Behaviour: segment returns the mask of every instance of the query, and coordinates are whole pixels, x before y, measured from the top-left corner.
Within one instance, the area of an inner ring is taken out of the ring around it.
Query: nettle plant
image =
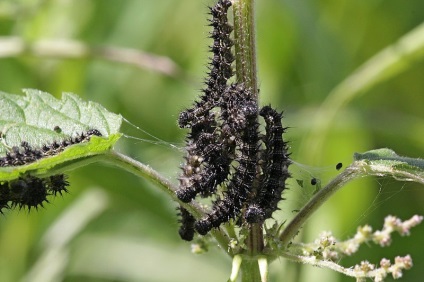
[[[222,251],[233,259],[233,268],[228,281],[236,281],[239,275],[242,281],[267,281],[269,263],[281,258],[334,270],[364,282],[368,277],[375,281],[383,281],[386,277],[401,278],[403,271],[412,267],[412,259],[408,254],[391,259],[382,258],[376,265],[365,260],[348,268],[338,264],[343,257],[355,254],[362,243],[374,243],[381,246],[390,246],[392,233],[409,236],[411,228],[422,222],[423,216],[415,215],[405,221],[390,215],[386,217],[383,228],[375,231],[368,225],[358,227],[357,233],[345,241],[337,239],[329,232],[323,232],[313,243],[299,243],[295,238],[305,221],[338,190],[352,180],[366,176],[392,177],[397,180],[424,183],[424,161],[400,156],[388,149],[380,149],[354,155],[354,161],[343,170],[341,162],[335,167],[342,172],[314,194],[289,222],[275,220],[272,215],[283,204],[287,181],[291,176],[289,168],[292,163],[288,143],[284,135],[287,128],[282,123],[282,112],[269,105],[260,106],[255,57],[254,9],[252,0],[219,0],[210,10],[211,39],[209,70],[201,95],[191,107],[181,112],[178,119],[179,126],[188,130],[179,183],[175,185],[148,166],[114,150],[114,146],[123,134],[119,131],[123,117],[109,112],[99,104],[84,101],[74,94],[64,93],[61,101],[39,90],[25,90],[25,96],[0,93],[0,212],[13,208],[33,210],[47,203],[49,197],[67,192],[70,187],[65,172],[95,162],[107,162],[151,181],[177,203],[180,219],[179,235],[183,240],[192,241],[196,237],[193,250],[200,253],[214,240]],[[407,35],[401,43],[410,42],[408,54],[413,55],[418,49],[408,40],[413,35]],[[337,91],[349,93],[350,80]],[[370,85],[380,77],[367,74]],[[366,73],[366,65],[356,76]],[[317,186],[317,179],[313,178],[310,183]]]

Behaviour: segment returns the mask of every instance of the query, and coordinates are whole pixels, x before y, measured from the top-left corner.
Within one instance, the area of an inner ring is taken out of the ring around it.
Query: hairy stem
[[[234,28],[235,56],[237,82],[244,84],[246,88],[251,89],[253,96],[258,106],[258,90],[257,81],[256,58],[255,33],[254,22],[254,0],[233,0]],[[263,239],[263,233],[262,226],[258,224],[251,224],[249,230],[249,234],[246,240],[249,255],[253,257],[262,252],[264,246]],[[257,260],[244,260],[241,266],[242,281],[262,281]]]
[[[249,247],[249,255],[253,256],[257,255],[263,250],[264,246],[263,237],[263,233],[262,224],[252,224],[250,227],[250,233],[246,240],[246,243]]]
[[[336,263],[331,261],[321,260],[314,257],[309,257],[292,254],[293,253],[284,252],[280,254],[286,258],[292,261],[305,264],[305,263],[313,265],[322,268],[327,268],[332,270],[343,274],[347,276],[358,278],[372,278],[376,276],[378,270],[370,271],[366,273],[365,272],[356,270],[352,268],[346,268]]]
[[[178,188],[168,180],[161,175],[156,171],[150,167],[115,151],[112,151],[108,154],[104,155],[103,161],[119,167],[138,176],[142,177],[152,182],[158,186],[164,192],[171,198],[175,201],[178,202],[186,209],[196,217],[198,218],[202,217],[205,213],[202,208],[198,205],[194,203],[187,204],[180,201],[176,196],[175,192]],[[218,242],[220,246],[227,254],[232,255],[228,247],[229,241],[220,227],[219,229],[211,231],[212,234]]]
[[[261,274],[259,268],[257,259],[253,258],[247,259],[249,258],[246,258],[242,261],[241,266],[242,282],[260,282],[258,281],[266,282],[261,280]]]
[[[244,83],[246,87],[252,89],[253,95],[258,96],[256,61],[255,31],[254,24],[254,0],[233,0],[234,28],[235,49],[237,82]]]

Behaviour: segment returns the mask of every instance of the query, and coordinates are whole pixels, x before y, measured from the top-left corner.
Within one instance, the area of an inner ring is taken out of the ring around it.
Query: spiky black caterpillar
[[[239,215],[251,192],[256,173],[256,165],[258,161],[259,140],[258,133],[258,124],[257,119],[258,111],[257,107],[250,94],[244,88],[239,85],[233,85],[228,88],[224,94],[224,101],[228,112],[223,111],[227,118],[223,125],[228,131],[229,135],[234,138],[240,155],[235,160],[238,164],[233,176],[228,185],[223,197],[216,200],[213,204],[212,212],[208,214],[203,218],[195,223],[195,229],[199,234],[204,235],[208,233],[213,227],[218,227],[223,223],[235,218]]]
[[[39,148],[32,147],[28,142],[23,141],[20,147],[16,146],[12,147],[10,152],[6,152],[5,156],[0,158],[0,167],[17,166],[28,164],[49,156],[55,155],[62,151],[67,147],[71,145],[88,141],[94,135],[99,136],[103,135],[96,129],[91,129],[86,132],[84,132],[76,136],[67,138],[60,142],[55,141],[50,144],[45,144]]]
[[[190,241],[193,239],[195,231],[194,228],[195,218],[184,208],[180,206],[178,209],[179,210],[179,214],[182,218],[178,221],[181,225],[179,231],[180,238],[186,241]]]
[[[222,94],[225,90],[227,86],[227,80],[233,76],[231,64],[234,60],[231,50],[233,43],[230,37],[232,27],[228,24],[227,13],[228,9],[231,5],[231,2],[227,0],[220,0],[215,6],[210,8],[210,13],[212,17],[209,25],[213,27],[213,31],[210,36],[213,40],[213,45],[209,48],[213,55],[209,67],[209,77],[205,83],[207,87],[202,90],[203,94],[193,107],[182,112],[179,117],[179,126],[190,128],[191,131],[188,136],[187,141],[185,163],[182,168],[184,172],[180,178],[180,189],[177,193],[178,198],[184,202],[189,202],[199,194],[204,197],[209,196],[215,192],[217,186],[226,180],[230,172],[230,166],[235,148],[235,143],[230,141],[225,132],[219,127],[219,118],[212,110],[222,105]]]
[[[283,141],[282,136],[286,129],[281,124],[282,115],[269,106],[266,106],[261,109],[260,114],[264,119],[266,124],[265,131],[264,142],[266,149],[263,154],[262,159],[264,162],[262,166],[262,172],[260,184],[255,196],[246,211],[245,216],[246,222],[251,223],[256,223],[263,222],[266,218],[270,218],[273,212],[277,210],[279,201],[283,199],[281,196],[284,189],[286,180],[290,177],[288,170],[290,164],[287,143]]]
[[[203,197],[209,196],[216,191],[215,187],[225,181],[230,171],[230,164],[232,160],[229,156],[234,150],[234,145],[226,143],[220,142],[220,135],[207,133],[203,132],[199,138],[188,139],[186,162],[183,167],[183,174],[180,178],[180,190],[177,191],[178,198],[184,202],[189,202],[199,194]]]
[[[203,94],[193,107],[182,112],[179,117],[179,126],[190,130],[187,139],[185,162],[182,167],[183,172],[180,178],[180,185],[176,195],[183,202],[189,202],[199,195],[203,197],[215,196],[211,211],[197,221],[187,210],[180,208],[181,221],[180,236],[185,240],[192,240],[195,231],[202,235],[233,219],[238,224],[263,223],[276,210],[285,186],[285,181],[289,176],[287,168],[290,163],[287,151],[287,144],[281,139],[285,129],[281,124],[281,115],[267,105],[260,112],[254,93],[242,84],[228,84],[228,80],[233,76],[231,65],[234,59],[231,49],[233,43],[230,37],[232,27],[228,24],[227,13],[232,2],[225,0],[219,0],[215,6],[210,8],[213,44],[210,49],[213,55],[210,64],[210,69]],[[260,114],[266,121],[266,135],[262,138],[258,131],[258,119]]]
[[[67,192],[68,181],[66,180],[67,176],[63,174],[59,174],[44,178],[41,178],[29,175],[24,175],[15,180],[7,182],[0,183],[0,213],[2,213],[3,209],[18,208],[26,208],[30,210],[34,208],[42,207],[44,202],[48,202],[47,196],[51,195],[55,196],[62,193]]]
[[[226,87],[228,79],[233,76],[232,65],[234,57],[231,51],[233,44],[230,35],[233,29],[231,25],[228,24],[228,19],[227,15],[228,9],[232,4],[230,0],[220,0],[216,5],[210,8],[210,15],[212,15],[212,19],[210,19],[210,26],[214,27],[210,36],[213,40],[213,44],[209,47],[213,55],[209,64],[209,69],[208,78],[205,82],[206,88],[202,90],[203,94],[193,107],[182,112],[179,117],[179,124],[181,128],[186,127],[194,127],[197,125],[202,123],[203,117],[208,116],[209,111],[213,108],[217,106],[220,95]]]

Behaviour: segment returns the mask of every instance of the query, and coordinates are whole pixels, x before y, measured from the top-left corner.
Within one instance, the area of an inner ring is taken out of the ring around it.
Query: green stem
[[[129,157],[114,151],[110,151],[110,153],[103,155],[101,160],[113,165],[121,168],[136,175],[144,178],[154,183],[173,200],[180,203],[183,207],[190,211],[193,215],[199,218],[205,214],[202,208],[197,204],[193,202],[189,204],[181,202],[176,196],[175,192],[178,188],[161,175],[156,171],[150,167],[139,162]],[[219,228],[211,232],[221,247],[225,252],[231,256],[232,254],[228,248],[229,242],[228,238],[222,230],[223,229]]]
[[[139,162],[127,156],[122,154],[115,151],[110,151],[105,157],[105,161],[110,163],[136,175],[148,179],[158,186],[174,200],[178,202],[175,192],[178,188],[178,187],[165,178],[156,171],[149,166]],[[202,210],[200,209],[196,212],[198,213]]]
[[[257,255],[261,253],[264,247],[263,237],[263,233],[262,224],[252,224],[250,227],[250,233],[246,240],[246,243],[249,248],[249,255],[253,256]]]
[[[250,258],[252,257],[247,258],[245,257],[242,262],[241,265],[241,281],[244,282],[255,282],[262,281],[261,279],[261,275],[258,264],[257,258]]]
[[[254,0],[232,0],[233,4],[234,24],[235,57],[236,67],[237,82],[245,85],[245,87],[251,90],[254,99],[258,106],[258,91],[257,80],[256,57],[254,18]],[[262,252],[264,246],[262,224],[253,224],[249,226],[249,234],[246,241],[249,257],[242,262],[241,269],[242,282],[253,281],[262,281],[258,263],[254,257]],[[262,264],[262,272],[267,274],[267,264]]]
[[[298,232],[298,231],[310,216],[334,194],[338,190],[351,180],[363,174],[363,169],[359,163],[356,162],[347,168],[327,185],[318,192],[300,211],[292,220],[286,227],[280,235],[280,239],[282,243],[283,249],[285,249],[293,238]]]
[[[257,99],[258,95],[256,60],[255,32],[254,23],[254,0],[232,0],[233,4],[234,24],[235,55],[236,61],[236,68],[237,82],[246,84],[244,85],[251,89],[253,94]]]

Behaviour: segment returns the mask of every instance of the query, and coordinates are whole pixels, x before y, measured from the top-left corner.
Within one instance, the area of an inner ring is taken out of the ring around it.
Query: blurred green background
[[[115,1],[81,0],[0,0],[0,91],[20,94],[22,88],[36,88],[60,97],[61,92],[73,92],[101,104],[157,137],[182,147],[185,132],[177,127],[176,119],[180,111],[191,104],[202,85],[208,58],[208,29],[205,14],[212,0],[125,0]],[[323,184],[337,173],[334,165],[341,161],[346,166],[351,162],[353,153],[383,147],[392,148],[400,154],[415,157],[424,156],[424,62],[418,56],[402,61],[404,70],[377,84],[345,103],[326,124],[329,129],[318,138],[309,132],[316,128],[317,112],[333,88],[370,58],[424,21],[424,2],[420,0],[399,1],[365,0],[257,0],[257,43],[261,104],[271,104],[284,112],[293,159],[300,164],[292,167],[295,178],[304,178],[306,183],[312,177],[318,177]],[[0,219],[0,281],[227,281],[231,268],[231,260],[211,245],[208,255],[190,254],[190,244],[179,240],[174,203],[147,182],[123,171],[98,164],[70,172],[70,194],[56,198],[38,212],[8,211]],[[354,181],[339,192],[315,214],[298,237],[310,242],[323,230],[333,230],[336,237],[346,239],[353,235],[358,225],[370,224],[376,229],[381,228],[385,216],[391,213],[404,219],[423,212],[424,193],[419,185],[386,179],[368,179]],[[108,46],[132,48],[171,59],[180,69],[168,75],[146,68],[94,58],[53,58],[15,49],[3,54],[11,37],[23,39],[30,45],[45,39],[56,40],[68,39],[95,46]],[[424,276],[424,226],[416,227],[409,238],[402,238],[396,234],[392,246],[383,249],[374,245],[362,246],[358,254],[341,262],[347,267],[366,259],[376,264],[383,256],[392,259],[397,255],[412,254],[415,266],[405,273],[402,281],[421,281]],[[123,138],[116,149],[148,164],[176,182],[183,152],[165,145]],[[271,281],[354,281],[328,270],[295,264],[281,259],[271,264]],[[293,182],[278,217],[283,220],[293,216],[293,212],[311,192],[313,187],[300,188]],[[131,136],[152,140],[149,136],[125,123],[122,131]]]

